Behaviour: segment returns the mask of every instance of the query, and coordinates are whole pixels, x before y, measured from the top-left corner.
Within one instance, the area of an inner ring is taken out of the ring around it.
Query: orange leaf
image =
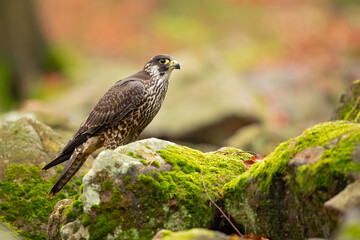
[[[245,166],[247,170],[251,167],[251,165],[255,163],[254,161],[250,160],[247,160],[243,161],[243,163]]]

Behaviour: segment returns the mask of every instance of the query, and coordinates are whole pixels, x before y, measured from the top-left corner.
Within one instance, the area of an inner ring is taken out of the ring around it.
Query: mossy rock
[[[16,121],[6,121],[0,125],[0,170],[0,179],[4,178],[4,171],[7,167],[7,166],[15,163],[20,164],[31,164],[37,166],[45,165],[48,162],[60,151],[62,146],[65,142],[63,138],[56,133],[49,127],[34,119],[23,117]],[[56,169],[54,170],[50,170],[48,173],[53,176],[56,174]]]
[[[198,228],[194,228],[194,229],[182,231],[174,232],[167,230],[160,230],[152,240],[229,240],[228,236],[220,232],[204,229]],[[235,237],[234,240],[236,239]]]
[[[342,94],[338,108],[337,108],[332,117],[333,120],[347,120],[356,122],[360,123],[360,80],[357,80]]]
[[[47,194],[56,180],[56,176],[46,180],[42,176],[40,167],[32,165],[18,164],[13,164],[8,166],[4,173],[4,177],[0,183],[0,221],[5,222],[17,231],[25,239],[34,239],[45,240],[47,230],[48,218],[53,210],[55,204],[60,200],[66,198],[73,198],[78,195],[78,190],[81,183],[78,179],[74,178],[69,184],[65,186],[64,190],[52,199],[46,197]]]
[[[250,170],[224,186],[224,198],[226,209],[238,225],[244,226],[248,231],[269,236],[273,239],[303,239],[311,237],[328,238],[337,224],[338,215],[324,208],[324,203],[342,190],[350,183],[360,177],[360,158],[358,153],[360,146],[360,124],[344,121],[323,123],[306,130],[302,135],[281,144],[261,162],[252,166]]]
[[[54,206],[59,200],[70,197],[75,198],[82,181],[75,178],[67,185],[62,192],[52,199],[46,198],[48,191],[50,190],[62,168],[60,165],[47,171],[42,171],[41,168],[47,163],[61,150],[62,146],[66,143],[62,137],[46,125],[32,118],[22,117],[15,121],[5,121],[0,124],[0,214],[0,220],[7,223],[18,231],[20,235],[28,239],[45,239],[48,220],[49,216],[53,210]],[[91,157],[76,176],[81,176],[91,163]]]
[[[214,223],[214,219],[217,215],[217,210],[210,202],[206,194],[202,181],[202,176],[209,195],[215,202],[221,199],[223,185],[245,171],[242,161],[251,157],[246,152],[235,156],[218,153],[204,153],[168,142],[155,139],[147,139],[120,147],[113,151],[105,150],[95,159],[93,167],[83,180],[83,193],[80,200],[73,202],[78,205],[68,212],[68,223],[63,226],[60,231],[64,239],[75,234],[83,236],[89,234],[89,239],[150,239],[161,229],[168,229],[174,231],[189,229],[197,227],[208,228]],[[158,167],[152,164],[144,165],[143,160],[147,162],[158,161]],[[82,206],[82,211],[77,210]],[[81,229],[82,233],[78,234]]]
[[[0,124],[0,181],[4,176],[4,170],[12,164],[30,164],[36,166],[42,167],[53,159],[53,158],[62,148],[66,143],[65,139],[48,126],[32,118],[26,117],[22,117],[15,121],[5,121]],[[59,168],[65,166],[66,162],[41,173],[42,177],[46,179],[56,176]],[[93,158],[90,156],[83,166],[75,176],[80,177],[90,169],[92,165]]]

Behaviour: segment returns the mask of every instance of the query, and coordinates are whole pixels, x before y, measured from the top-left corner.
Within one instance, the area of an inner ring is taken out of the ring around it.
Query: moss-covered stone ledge
[[[246,153],[234,156],[217,153],[204,153],[168,142],[156,139],[147,139],[120,147],[113,151],[105,150],[97,157],[91,170],[83,179],[83,193],[81,198],[73,203],[73,208],[67,212],[67,221],[60,231],[64,240],[69,236],[77,234],[82,230],[81,236],[89,236],[89,239],[150,239],[161,229],[167,229],[174,231],[197,227],[208,228],[212,225],[217,214],[217,209],[210,204],[202,183],[201,172],[209,194],[215,201],[221,198],[223,185],[245,171],[242,161],[251,157]]]
[[[46,235],[49,216],[53,210],[55,204],[60,200],[66,198],[73,198],[78,195],[78,191],[81,181],[75,178],[72,179],[59,194],[52,199],[46,197],[47,193],[54,183],[57,177],[56,176],[49,179],[44,179],[42,175],[42,171],[40,167],[31,165],[19,164],[10,164],[4,172],[4,177],[0,183],[0,221],[4,222],[16,230],[23,239],[29,239],[46,240]]]
[[[246,227],[248,231],[268,235],[273,239],[304,239],[310,237],[328,238],[337,224],[338,215],[324,208],[324,203],[343,189],[350,183],[355,181],[360,175],[360,124],[343,121],[323,123],[307,130],[299,136],[281,144],[260,163],[252,166],[250,170],[224,186],[224,198],[226,210],[238,224]]]

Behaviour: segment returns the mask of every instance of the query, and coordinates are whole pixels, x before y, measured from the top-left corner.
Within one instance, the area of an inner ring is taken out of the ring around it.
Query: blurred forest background
[[[341,94],[352,82],[360,77],[360,0],[351,0],[187,0],[0,0],[0,106],[1,114],[0,121],[15,119],[23,115],[35,117],[69,137],[108,88],[118,80],[139,70],[154,54],[167,53],[172,55],[181,63],[181,70],[173,72],[168,93],[161,111],[141,137],[156,137],[166,139],[203,150],[215,150],[222,146],[228,145],[265,154],[270,152],[276,145],[287,138],[296,136],[306,128],[330,118],[337,105]]]

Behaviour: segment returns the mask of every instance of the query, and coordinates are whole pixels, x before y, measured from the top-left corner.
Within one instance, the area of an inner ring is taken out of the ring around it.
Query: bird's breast
[[[138,136],[153,119],[160,109],[166,94],[168,86],[168,79],[154,79],[158,81],[151,80],[145,87],[145,95],[136,107],[135,107],[127,114],[116,124],[115,124],[104,133],[105,143],[105,147],[109,149],[115,149],[117,146],[129,143],[130,142],[135,141]]]

